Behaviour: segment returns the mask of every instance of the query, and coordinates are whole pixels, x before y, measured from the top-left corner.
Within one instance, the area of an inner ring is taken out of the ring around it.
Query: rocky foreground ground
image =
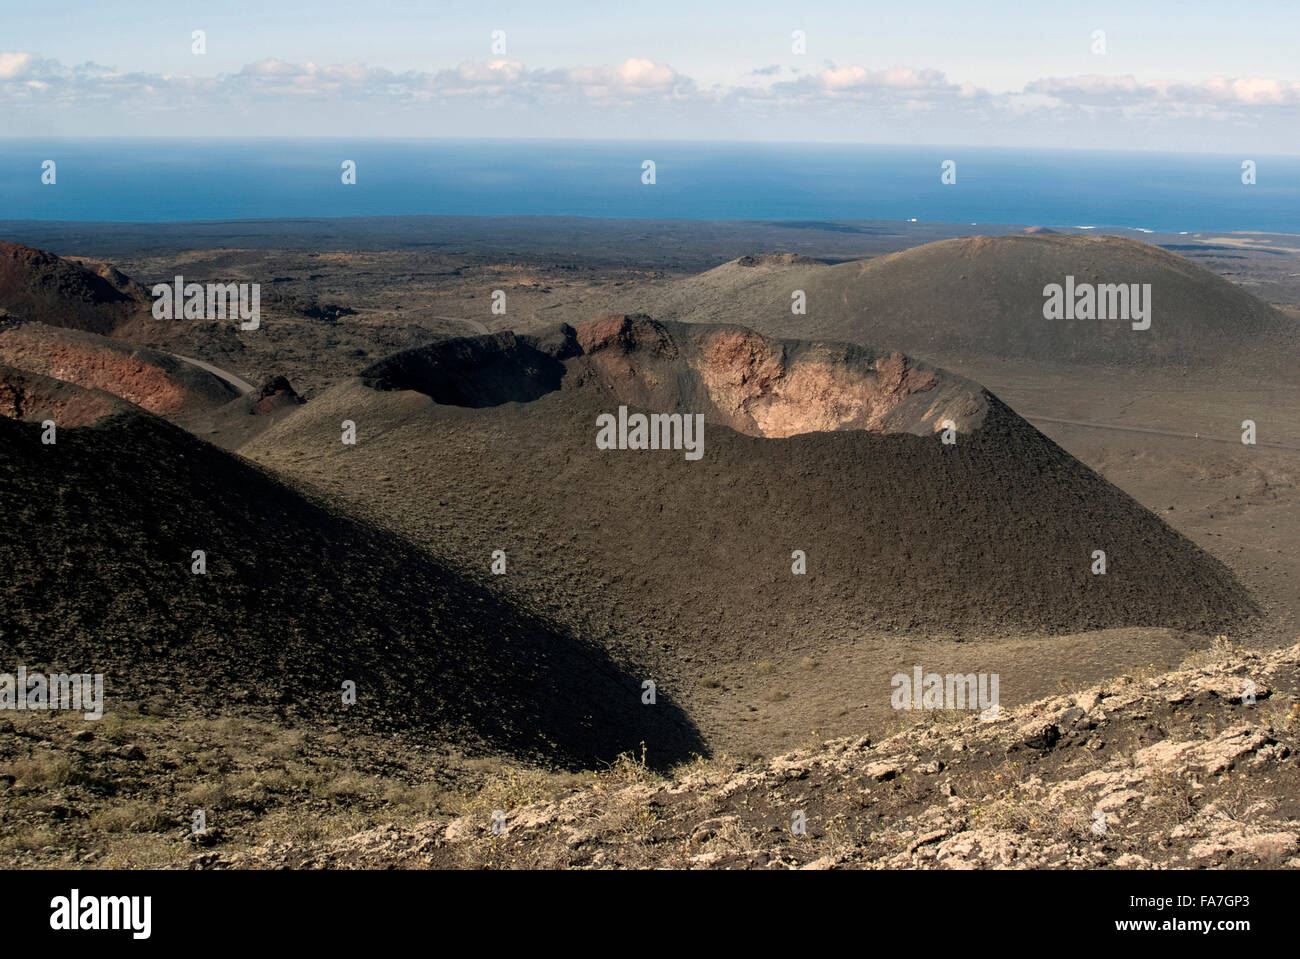
[[[425,867],[596,868],[1300,868],[1300,645],[1274,652],[1245,651],[1222,642],[1190,658],[1179,671],[1148,677],[1127,677],[982,718],[939,712],[877,743],[869,737],[833,740],[755,765],[705,759],[660,778],[634,756],[559,800],[497,810],[487,796],[460,816],[411,826],[382,826],[348,837],[301,845],[274,841],[232,855],[210,850],[189,862],[196,868],[421,868]]]

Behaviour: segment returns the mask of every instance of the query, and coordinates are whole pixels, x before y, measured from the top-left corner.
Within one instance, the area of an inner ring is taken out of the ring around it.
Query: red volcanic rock
[[[304,402],[292,387],[286,377],[278,375],[270,378],[264,383],[252,401],[249,412],[253,415],[266,415],[284,409],[300,405]]]
[[[137,347],[97,335],[35,323],[21,323],[0,327],[0,362],[87,388],[106,391],[158,415],[170,415],[198,408],[226,404],[238,393],[217,377],[161,352]]]
[[[72,428],[92,425],[105,416],[131,409],[131,405],[103,391],[82,388],[59,380],[0,364],[0,417],[30,422],[53,420],[59,428]]]
[[[854,346],[773,339],[737,326],[661,324],[647,317],[610,315],[579,326],[574,333],[583,355],[567,362],[584,383],[594,379],[625,403],[656,409],[694,409],[705,413],[706,418],[752,436],[785,437],[806,433],[845,430],[930,432],[949,418],[962,430],[976,422],[984,406],[977,385],[919,364],[896,352],[884,354]]]

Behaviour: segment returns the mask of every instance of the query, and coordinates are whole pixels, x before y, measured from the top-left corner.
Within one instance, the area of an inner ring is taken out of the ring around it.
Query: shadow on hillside
[[[104,673],[109,712],[115,701],[155,701],[167,712],[215,716],[230,709],[270,709],[293,721],[321,721],[380,730],[413,730],[472,752],[498,751],[571,768],[596,766],[629,751],[660,768],[707,752],[698,731],[682,710],[659,694],[657,705],[641,703],[642,680],[601,648],[522,608],[483,577],[459,575],[414,543],[317,502],[268,474],[152,416],[128,412],[91,427],[60,430],[56,446],[40,443],[41,426],[0,418],[0,549],[0,647],[10,668],[23,663],[32,671]],[[206,573],[191,571],[195,549],[205,550]],[[345,706],[342,689],[354,682],[357,701]]]

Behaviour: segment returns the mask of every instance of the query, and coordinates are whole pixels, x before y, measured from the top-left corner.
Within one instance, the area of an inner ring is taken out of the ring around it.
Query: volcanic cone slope
[[[108,264],[84,265],[80,262],[16,243],[0,241],[0,306],[25,319],[107,336],[122,333],[137,324],[141,317],[149,312],[149,295],[143,287]]]
[[[1215,366],[1231,359],[1254,363],[1285,353],[1293,362],[1300,353],[1295,322],[1236,285],[1181,256],[1149,244],[1121,237],[1044,234],[950,239],[867,260],[836,264],[782,262],[773,258],[743,258],[672,284],[619,291],[617,309],[633,308],[666,319],[705,323],[734,318],[768,334],[807,336],[892,347],[920,357],[976,355],[1088,365],[1139,368],[1168,365]],[[1089,319],[1045,319],[1045,287],[1066,285],[1068,276],[1080,292],[1084,285],[1124,287],[1099,297],[1114,315]],[[1143,308],[1150,305],[1150,328],[1135,331],[1137,301],[1131,295],[1136,284]],[[807,314],[791,314],[793,291],[803,291]],[[595,313],[615,305],[598,298],[590,308]],[[1117,315],[1127,300],[1128,316]]]
[[[517,606],[497,591],[455,574],[401,537],[331,510],[235,456],[219,451],[147,412],[110,415],[92,427],[59,429],[55,445],[42,444],[40,426],[0,417],[0,555],[0,645],[6,672],[23,663],[31,671],[104,673],[110,711],[116,699],[165,700],[175,709],[269,708],[316,720],[386,729],[415,728],[470,751],[500,750],[570,766],[587,765],[651,743],[651,761],[677,760],[700,748],[694,729],[665,697],[651,711],[641,703],[640,677],[626,674],[607,654]],[[356,705],[343,706],[343,683],[356,683]],[[194,573],[195,550],[205,551],[206,573]]]
[[[240,397],[237,389],[217,376],[165,353],[91,333],[32,322],[0,323],[0,362],[50,376],[78,386],[109,392],[149,411],[165,416],[219,407]]]
[[[713,659],[759,658],[797,636],[841,639],[897,629],[966,637],[1153,625],[1207,632],[1252,615],[1255,606],[1226,568],[1068,454],[978,385],[904,357],[843,345],[776,341],[737,327],[659,323],[644,317],[614,316],[533,337],[507,334],[446,342],[399,355],[317,398],[245,448],[247,454],[348,496],[464,565],[481,567],[485,542],[509,554],[509,575],[556,611],[633,649],[676,650],[698,665]],[[656,413],[700,413],[706,419],[702,457],[692,461],[681,449],[599,449],[597,419],[621,406]],[[348,418],[358,425],[357,449],[339,449],[338,424]],[[796,550],[806,556],[807,572],[795,573]]]
[[[44,424],[50,421],[70,427],[88,426],[113,413],[133,411],[136,407],[118,396],[101,390],[82,387],[0,362],[0,416],[21,421]]]

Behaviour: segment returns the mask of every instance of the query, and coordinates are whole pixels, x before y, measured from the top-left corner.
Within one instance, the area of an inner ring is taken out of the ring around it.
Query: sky
[[[717,140],[1164,150],[1252,155],[1300,154],[1300,8],[1295,2],[1099,2],[1076,4],[1005,2],[681,2],[431,2],[427,0],[188,0],[44,0],[39,5],[0,0],[0,136],[347,136]],[[204,33],[203,52],[196,52],[193,34]]]

